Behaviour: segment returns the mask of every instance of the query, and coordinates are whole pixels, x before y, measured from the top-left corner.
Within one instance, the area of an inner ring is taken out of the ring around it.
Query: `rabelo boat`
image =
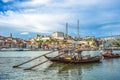
[[[73,63],[78,64],[83,63],[87,63],[100,62],[100,60],[103,58],[101,57],[103,56],[99,55],[92,57],[89,55],[83,56],[81,55],[82,51],[78,50],[63,50],[58,52],[59,55],[56,57],[49,57],[45,55],[44,56],[44,57],[53,62],[67,63]]]

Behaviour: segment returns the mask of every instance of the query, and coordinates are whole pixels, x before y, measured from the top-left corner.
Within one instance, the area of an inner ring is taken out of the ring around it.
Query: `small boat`
[[[103,56],[105,58],[119,58],[120,56],[120,54],[116,53],[112,53],[112,51],[108,51],[104,53]]]
[[[67,63],[73,63],[78,64],[83,63],[87,63],[100,62],[100,61],[102,58],[103,57],[99,55],[97,56],[92,57],[88,56],[81,56],[81,52],[83,51],[76,51],[78,52],[76,56],[76,52],[74,53],[65,53],[61,56],[53,57],[49,57],[45,55],[44,56],[44,57],[53,62]],[[66,50],[65,52],[67,52]],[[67,54],[67,55],[66,56],[66,54]],[[69,54],[69,55],[68,56],[68,54]],[[70,55],[71,54],[73,55]]]
[[[114,54],[111,53],[110,55],[104,54],[103,55],[104,58],[120,58],[120,54],[115,53],[117,54],[114,53]]]

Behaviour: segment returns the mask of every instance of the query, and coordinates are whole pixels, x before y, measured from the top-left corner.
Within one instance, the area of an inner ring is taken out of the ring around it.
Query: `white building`
[[[57,39],[63,40],[64,38],[64,33],[62,32],[53,32],[52,37],[52,38]]]
[[[52,38],[49,36],[45,36],[41,38],[41,40],[46,41],[46,40],[50,40]]]
[[[0,39],[0,47],[1,49],[4,45],[4,40]]]

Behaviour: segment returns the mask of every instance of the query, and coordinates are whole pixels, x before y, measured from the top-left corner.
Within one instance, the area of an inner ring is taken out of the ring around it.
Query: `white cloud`
[[[24,35],[28,35],[30,33],[28,32],[22,32],[19,34]]]
[[[99,30],[102,32],[100,33],[104,35],[108,35],[108,36],[112,33],[113,35],[117,35],[120,34],[119,28],[120,30],[120,24],[119,23],[113,24],[109,23],[111,24],[104,25],[99,28]]]
[[[18,7],[18,11],[16,11],[8,10],[5,14],[0,12],[0,25],[5,26],[12,27],[10,28],[15,28],[21,31],[25,31],[26,30],[30,32],[39,32],[46,33],[56,31],[61,31],[65,30],[65,23],[67,22],[73,26],[73,24],[76,28],[76,20],[78,19],[80,20],[80,27],[82,27],[81,25],[83,25],[85,27],[92,27],[91,24],[100,24],[108,22],[108,23],[117,20],[119,20],[119,12],[115,12],[113,8],[115,7],[116,8],[116,7],[115,3],[118,2],[114,0],[108,1],[110,0],[68,0],[47,0],[29,0],[24,2],[15,2],[17,3],[11,6],[15,7],[17,9]],[[101,29],[108,29],[113,27],[109,27],[105,26],[106,27],[101,27]],[[4,2],[11,1],[13,0],[4,0]],[[72,31],[76,31],[74,30],[69,30],[72,34]],[[74,27],[73,29],[75,29]],[[89,29],[88,31],[90,31]],[[112,8],[112,11],[111,9]]]
[[[111,25],[107,25],[100,27],[100,29],[105,30],[116,30],[120,29],[120,24],[109,24]]]
[[[24,13],[20,13],[11,11],[7,11],[6,14],[7,15],[0,15],[0,23],[1,23],[0,25],[8,26],[12,28],[15,28],[19,30],[19,28],[22,32],[22,30],[26,30],[30,32],[39,32],[46,33],[54,31],[59,31],[63,29],[65,27],[60,23],[65,23],[65,21],[70,15],[65,13],[63,14],[46,14],[48,13],[44,14],[40,13],[42,14],[37,14],[33,13],[35,14],[27,13],[29,14]]]
[[[42,5],[47,5],[51,4],[51,0],[29,0],[31,1],[26,1],[21,3],[17,3],[17,6],[22,7],[34,7]],[[16,5],[15,4],[15,6],[16,6]]]
[[[10,2],[11,1],[15,1],[13,0],[1,0],[5,3]]]
[[[31,0],[30,2],[26,2],[26,4],[31,5],[35,5],[44,4],[42,5],[47,4],[51,1],[49,0]]]

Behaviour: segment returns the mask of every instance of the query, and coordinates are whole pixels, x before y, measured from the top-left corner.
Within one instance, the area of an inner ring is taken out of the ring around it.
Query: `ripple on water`
[[[35,57],[36,56],[31,56],[31,54],[34,55],[40,55],[39,52],[31,52],[30,54],[23,52],[22,51],[22,56],[13,57],[3,57],[3,53],[2,56],[1,58],[0,56],[0,80],[119,80],[120,78],[119,73],[120,75],[120,58],[115,59],[111,59],[103,60],[102,63],[98,63],[84,64],[69,64],[57,63],[53,63],[49,61],[46,63],[42,65],[37,67],[30,71],[22,70],[25,68],[29,66],[31,66],[38,63],[42,60],[46,60],[45,58],[41,58],[41,60],[34,61],[28,64],[21,66],[21,68],[12,68],[13,65],[21,63],[27,60],[31,59],[31,57]],[[20,54],[19,53],[19,52],[14,53],[10,52],[12,55],[13,56],[13,54],[16,55]],[[23,54],[28,55],[23,57]],[[89,53],[92,54],[92,52]],[[4,54],[5,56],[7,55],[5,54]]]

